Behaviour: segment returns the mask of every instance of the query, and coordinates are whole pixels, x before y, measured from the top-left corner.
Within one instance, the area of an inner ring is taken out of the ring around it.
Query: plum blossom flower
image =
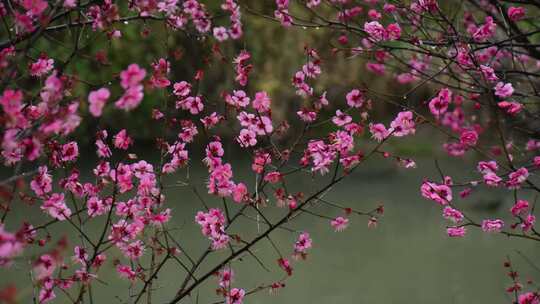
[[[496,172],[498,169],[498,165],[496,161],[480,161],[477,166],[477,169],[480,173],[485,174],[492,172]]]
[[[218,40],[220,42],[226,41],[229,37],[227,30],[225,27],[219,26],[221,27],[215,27],[213,30],[213,34],[217,41]]]
[[[52,178],[51,176],[48,172],[48,170],[47,166],[40,166],[38,170],[38,174],[33,178],[30,184],[31,189],[32,189],[37,196],[41,197],[48,193],[52,191]]]
[[[372,138],[380,142],[385,139],[390,135],[390,131],[386,129],[386,128],[383,124],[379,123],[375,124],[371,124],[369,125],[369,129],[372,135]]]
[[[502,180],[503,179],[493,172],[489,172],[485,174],[484,173],[483,179],[486,184],[486,185],[490,186],[495,187],[499,186]]]
[[[265,181],[266,181],[273,184],[280,182],[282,179],[283,178],[281,173],[276,171],[272,172],[270,172],[265,175],[264,180]]]
[[[146,71],[144,69],[140,68],[138,64],[130,64],[127,69],[121,72],[120,75],[122,89],[123,88],[127,90],[128,88],[138,86],[143,79],[144,79],[146,75]]]
[[[389,40],[396,40],[400,38],[401,36],[401,29],[398,23],[392,23],[386,26],[386,38]]]
[[[385,28],[377,21],[373,21],[369,22],[364,23],[364,30],[370,37],[372,39],[375,41],[381,41],[385,39],[387,35]]]
[[[238,288],[232,288],[228,294],[226,298],[226,304],[241,304],[243,303],[243,299],[245,295],[245,293],[244,289]]]
[[[12,259],[19,255],[23,252],[24,243],[21,242],[21,241],[16,235],[5,230],[3,224],[0,224],[0,267],[5,267],[11,265]]]
[[[494,18],[490,16],[486,16],[485,19],[485,23],[478,27],[478,28],[473,34],[473,38],[477,41],[481,42],[492,37],[495,33],[495,31],[497,26],[493,19]]]
[[[463,130],[460,135],[460,143],[466,146],[475,146],[477,142],[479,137],[477,132],[475,130],[471,129],[465,129],[467,130]]]
[[[23,0],[19,2],[27,11],[27,13],[31,16],[39,16],[47,9],[48,5],[47,1],[43,0]]]
[[[137,278],[137,274],[136,272],[132,270],[130,266],[126,265],[119,264],[116,268],[116,270],[118,274],[121,278],[125,278],[131,281],[133,281]]]
[[[299,236],[297,240],[294,245],[294,248],[295,254],[306,254],[308,249],[312,248],[312,240],[310,237],[309,233],[305,232],[304,232],[299,235]]]
[[[502,109],[506,111],[507,114],[512,115],[512,116],[517,114],[520,113],[523,108],[523,104],[520,103],[515,101],[502,101],[497,103],[497,106]]]
[[[524,18],[526,13],[524,8],[522,7],[516,7],[512,6],[508,8],[507,12],[509,19],[515,22],[520,20]]]
[[[441,205],[447,205],[452,199],[452,190],[448,185],[444,184],[438,184],[428,181],[424,181],[421,187],[421,193],[424,198],[435,201]]]
[[[462,221],[464,217],[462,213],[460,211],[449,206],[446,206],[443,210],[443,217],[455,223],[458,223]]]
[[[242,129],[240,132],[239,136],[237,138],[238,143],[243,147],[248,147],[255,146],[257,143],[256,135],[257,135],[255,132],[249,129]]]
[[[530,230],[531,230],[535,223],[536,219],[535,215],[529,214],[523,219],[523,222],[521,223],[521,227],[524,233]]]
[[[336,115],[332,118],[332,122],[338,126],[343,126],[351,122],[352,122],[352,117],[350,116],[338,109],[336,112]]]
[[[100,88],[99,90],[93,91],[90,92],[88,97],[89,103],[89,109],[91,114],[95,117],[100,117],[102,114],[103,109],[107,100],[110,96],[110,91],[106,88]]]
[[[62,161],[66,162],[71,161],[73,161],[78,157],[79,153],[77,142],[73,141],[62,146]]]
[[[361,108],[364,102],[364,97],[363,93],[360,90],[356,89],[352,89],[346,96],[347,104],[351,107],[356,108]]]
[[[398,137],[406,136],[407,135],[414,134],[416,130],[415,129],[415,124],[413,118],[413,113],[410,111],[404,111],[399,113],[393,121],[392,121],[390,126],[392,130],[392,135]]]
[[[331,221],[331,225],[334,229],[336,232],[340,232],[344,230],[348,227],[349,223],[349,219],[344,217],[338,216],[340,217],[337,217]]]
[[[293,269],[288,259],[284,258],[279,258],[278,261],[278,265],[286,272],[288,276],[291,276],[292,274]]]
[[[40,77],[48,73],[53,70],[54,66],[54,59],[51,59],[46,57],[44,58],[39,58],[36,62],[31,64],[30,67],[30,74],[31,76]]]
[[[45,200],[41,207],[41,209],[48,213],[52,217],[61,221],[65,220],[71,216],[72,212],[67,206],[64,200],[64,193],[53,193],[49,198]]]
[[[437,96],[432,99],[429,103],[429,108],[431,112],[434,116],[438,118],[447,111],[452,98],[452,93],[448,88],[444,88],[439,91],[439,92]]]
[[[117,133],[114,137],[114,144],[116,148],[124,150],[127,150],[132,143],[133,143],[133,141],[128,135],[126,129],[123,129]]]
[[[495,92],[495,95],[501,98],[505,98],[509,97],[513,94],[514,90],[514,89],[511,83],[508,83],[498,82],[494,88]]]
[[[500,232],[504,226],[504,222],[502,220],[498,219],[493,220],[489,219],[487,219],[482,221],[481,227],[484,232]]]
[[[225,231],[225,218],[221,210],[216,208],[213,208],[206,212],[199,211],[195,218],[196,222],[201,226],[201,230],[204,236],[207,236],[212,242],[212,247],[214,250],[223,248],[227,245],[229,241],[229,237]]]
[[[462,226],[463,227],[448,227],[447,230],[447,235],[450,237],[461,237],[465,236],[466,232],[466,228]]]
[[[141,102],[144,96],[143,89],[143,85],[134,85],[136,86],[131,86],[127,88],[123,95],[115,102],[115,106],[119,109],[122,109],[126,111],[130,111],[136,108]]]
[[[523,213],[527,210],[529,206],[529,202],[525,200],[518,200],[512,207],[510,210],[513,216],[516,216],[523,215]]]
[[[510,189],[518,189],[522,183],[526,181],[529,175],[529,174],[528,170],[524,167],[523,167],[509,174],[509,178],[507,182],[506,181],[506,186]]]
[[[268,92],[262,91],[260,92],[255,93],[255,97],[252,102],[252,105],[255,110],[261,113],[265,113],[269,111],[270,110],[271,100],[267,93]]]

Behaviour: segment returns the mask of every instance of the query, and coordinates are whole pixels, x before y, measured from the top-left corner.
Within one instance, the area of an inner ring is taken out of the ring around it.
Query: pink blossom
[[[5,267],[11,265],[12,259],[18,256],[22,253],[24,245],[21,241],[16,235],[5,230],[4,229],[4,225],[0,223],[0,267]]]
[[[280,172],[275,171],[273,172],[269,172],[269,173],[265,175],[264,180],[270,183],[274,184],[279,182],[282,180],[282,176]]]
[[[232,95],[227,95],[226,100],[227,103],[235,107],[238,107],[243,108],[249,105],[250,101],[250,99],[247,95],[243,90],[234,90]]]
[[[229,240],[229,236],[225,232],[225,218],[223,214],[220,209],[214,208],[206,212],[199,211],[195,218],[196,222],[201,226],[202,233],[209,238],[212,242],[212,247],[214,250],[224,248],[228,244]]]
[[[316,120],[317,116],[317,112],[311,110],[307,108],[301,108],[301,110],[297,111],[297,115],[299,116],[301,120],[307,123],[310,123]]]
[[[141,240],[137,240],[127,245],[119,244],[119,247],[122,252],[128,259],[132,260],[136,260],[140,258],[144,253],[144,246]]]
[[[254,131],[247,129],[242,129],[240,132],[239,137],[238,135],[237,140],[242,147],[248,147],[255,146],[257,143],[256,135],[257,135]]]
[[[213,30],[213,34],[217,41],[222,42],[228,39],[229,37],[228,33],[226,28],[221,26],[222,27],[215,27]]]
[[[385,65],[380,63],[367,62],[366,65],[367,70],[376,74],[380,76],[383,76],[385,72]]]
[[[245,201],[246,201],[249,199],[248,192],[246,185],[243,183],[238,183],[233,191],[233,200],[238,203]]]
[[[452,98],[452,93],[448,88],[444,88],[439,91],[439,92],[437,96],[432,99],[429,103],[429,108],[432,114],[438,118],[447,111]]]
[[[332,118],[332,122],[338,126],[343,126],[351,122],[352,122],[352,117],[350,116],[338,109],[336,112],[336,115]]]
[[[72,9],[70,8],[75,8],[77,4],[76,1],[77,0],[64,0],[63,6],[66,8]]]
[[[121,83],[122,88],[126,89],[139,86],[140,82],[144,79],[146,75],[146,71],[144,69],[140,68],[138,64],[130,64],[127,69],[123,71],[120,73]]]
[[[514,89],[511,83],[508,83],[498,82],[494,88],[495,92],[495,95],[501,98],[505,98],[509,97],[513,94],[514,90]]]
[[[370,124],[369,127],[370,131],[372,135],[372,138],[380,142],[388,137],[390,133],[383,124],[379,123],[375,124]]]
[[[347,103],[350,107],[359,108],[363,105],[364,101],[364,95],[361,91],[357,89],[354,89],[347,93],[346,97]]]
[[[41,209],[48,213],[52,217],[61,221],[65,220],[65,219],[70,217],[72,213],[70,209],[67,206],[64,200],[64,193],[53,193],[49,198],[45,200],[41,207]]]
[[[271,154],[260,151],[257,151],[255,154],[253,159],[252,170],[260,175],[263,171],[265,166],[271,163],[272,161]]]
[[[91,91],[88,97],[89,103],[89,109],[91,114],[95,117],[100,117],[102,114],[103,109],[107,100],[110,96],[110,91],[106,88],[99,88],[101,89],[95,91]]]
[[[483,220],[482,223],[481,227],[484,232],[500,232],[504,226],[504,222],[502,220],[498,219],[493,220],[489,219],[485,219],[487,220]]]
[[[181,108],[184,110],[188,110],[191,114],[195,115],[200,113],[204,108],[201,95],[195,96],[197,97],[190,96],[182,100],[178,100],[176,103],[176,108]]]
[[[448,227],[447,230],[447,235],[450,237],[461,237],[465,236],[466,232],[466,228],[464,227]]]
[[[515,22],[520,20],[524,18],[525,16],[525,9],[522,7],[514,7],[512,6],[508,8],[507,12],[509,19]]]
[[[128,280],[133,281],[137,278],[137,274],[136,272],[132,270],[130,266],[126,265],[119,264],[116,268],[116,270],[119,276],[123,278],[130,279]]]
[[[119,109],[122,109],[126,111],[130,111],[138,107],[142,100],[144,96],[143,89],[143,85],[135,85],[127,88],[123,95],[115,102],[115,106]]]
[[[79,155],[78,147],[77,142],[72,141],[62,146],[62,161],[66,162],[70,161],[74,161]]]
[[[270,110],[271,100],[267,93],[263,91],[256,93],[252,103],[253,108],[259,112],[264,113],[268,112]]]
[[[386,39],[387,35],[385,28],[377,21],[373,21],[369,22],[364,23],[364,30],[370,37],[372,39],[375,41],[381,41]]]
[[[435,201],[441,205],[446,205],[452,201],[452,191],[450,187],[445,184],[437,184],[432,182],[424,181],[421,187],[421,193],[424,198]]]
[[[382,16],[378,11],[374,9],[370,9],[368,12],[368,17],[373,20],[379,20]]]
[[[477,169],[480,173],[485,174],[492,172],[496,172],[498,169],[498,165],[496,161],[480,161],[477,166]]]
[[[401,29],[398,23],[392,23],[388,25],[387,24],[386,31],[387,39],[390,40],[396,40],[400,38],[401,36]]]
[[[279,258],[278,261],[278,265],[286,272],[288,276],[291,276],[293,271],[293,269],[288,259],[284,258]]]
[[[191,91],[191,84],[185,81],[180,81],[182,82],[175,83],[173,86],[174,90],[173,91],[174,94],[179,97],[184,98],[190,95]]]
[[[312,248],[312,240],[310,237],[309,233],[305,232],[304,232],[299,235],[298,239],[295,243],[294,246],[294,250],[296,254],[306,254],[308,249]]]
[[[463,130],[460,135],[460,143],[466,146],[475,146],[478,140],[478,134],[475,130],[471,129],[465,129],[467,130]]]
[[[493,172],[489,172],[485,174],[484,173],[483,178],[484,182],[489,186],[496,187],[501,183],[502,180],[503,179]]]
[[[532,229],[535,223],[536,219],[536,217],[532,214],[528,214],[523,220],[522,224],[521,222],[521,227],[524,233]]]
[[[319,75],[321,74],[321,69],[319,65],[311,61],[310,61],[302,67],[302,70],[305,76],[309,78],[315,78]]]
[[[331,225],[334,229],[336,232],[340,232],[344,230],[348,227],[349,223],[349,219],[340,216],[338,217],[337,217],[331,221]]]
[[[38,16],[39,16],[47,9],[48,5],[47,1],[41,0],[21,0],[20,3],[27,11],[29,15]]]
[[[319,171],[323,175],[329,172],[329,166],[333,161],[336,155],[336,151],[335,151],[328,145],[321,140],[313,140],[308,143],[308,147],[306,153],[306,158],[311,159],[313,165],[311,169],[313,171]]]
[[[244,289],[238,288],[232,288],[228,294],[226,298],[226,304],[241,304],[243,303],[243,299],[245,295],[245,293]]]
[[[487,80],[493,82],[498,81],[498,79],[499,79],[495,73],[493,68],[489,67],[490,66],[481,65],[480,67],[483,75]]]
[[[511,115],[515,115],[521,112],[523,108],[523,104],[513,101],[502,101],[497,103],[498,107],[506,111],[507,114]]]
[[[31,189],[32,189],[37,196],[41,197],[48,193],[52,190],[52,178],[50,174],[49,175],[47,166],[40,166],[38,170],[38,174],[33,178],[30,184]]]
[[[397,117],[392,121],[390,126],[392,130],[392,135],[398,137],[414,134],[415,132],[415,124],[413,118],[413,113],[410,111],[405,111],[398,113]]]
[[[155,62],[152,63],[153,72],[149,82],[150,85],[155,88],[164,88],[168,87],[171,83],[167,77],[170,70],[170,62],[164,58],[160,58]]]
[[[233,270],[229,268],[225,268],[219,272],[219,286],[224,289],[229,290],[232,283],[233,282],[234,274]]]
[[[540,296],[536,293],[531,292],[527,292],[527,293],[520,294],[518,298],[518,304],[540,304]]]
[[[495,33],[496,28],[497,26],[492,17],[490,16],[486,16],[485,19],[485,23],[480,26],[473,34],[473,38],[477,41],[481,42],[492,37]]]
[[[527,210],[529,206],[529,202],[525,200],[518,200],[512,207],[510,210],[513,216],[516,216],[523,215],[523,213]]]
[[[455,223],[458,223],[462,221],[464,217],[462,213],[460,211],[449,206],[446,206],[443,210],[443,217]]]
[[[36,62],[31,64],[30,69],[30,75],[33,76],[40,77],[50,72],[54,67],[54,60],[49,58],[44,57],[46,58],[41,58],[36,61]]]
[[[506,184],[506,186],[510,189],[515,189],[519,188],[522,183],[526,181],[529,175],[529,174],[528,170],[524,167],[523,167],[509,174],[509,178]]]
[[[117,133],[114,137],[114,144],[116,148],[124,150],[127,150],[129,147],[133,142],[133,141],[128,135],[126,130],[124,129],[123,129]]]

